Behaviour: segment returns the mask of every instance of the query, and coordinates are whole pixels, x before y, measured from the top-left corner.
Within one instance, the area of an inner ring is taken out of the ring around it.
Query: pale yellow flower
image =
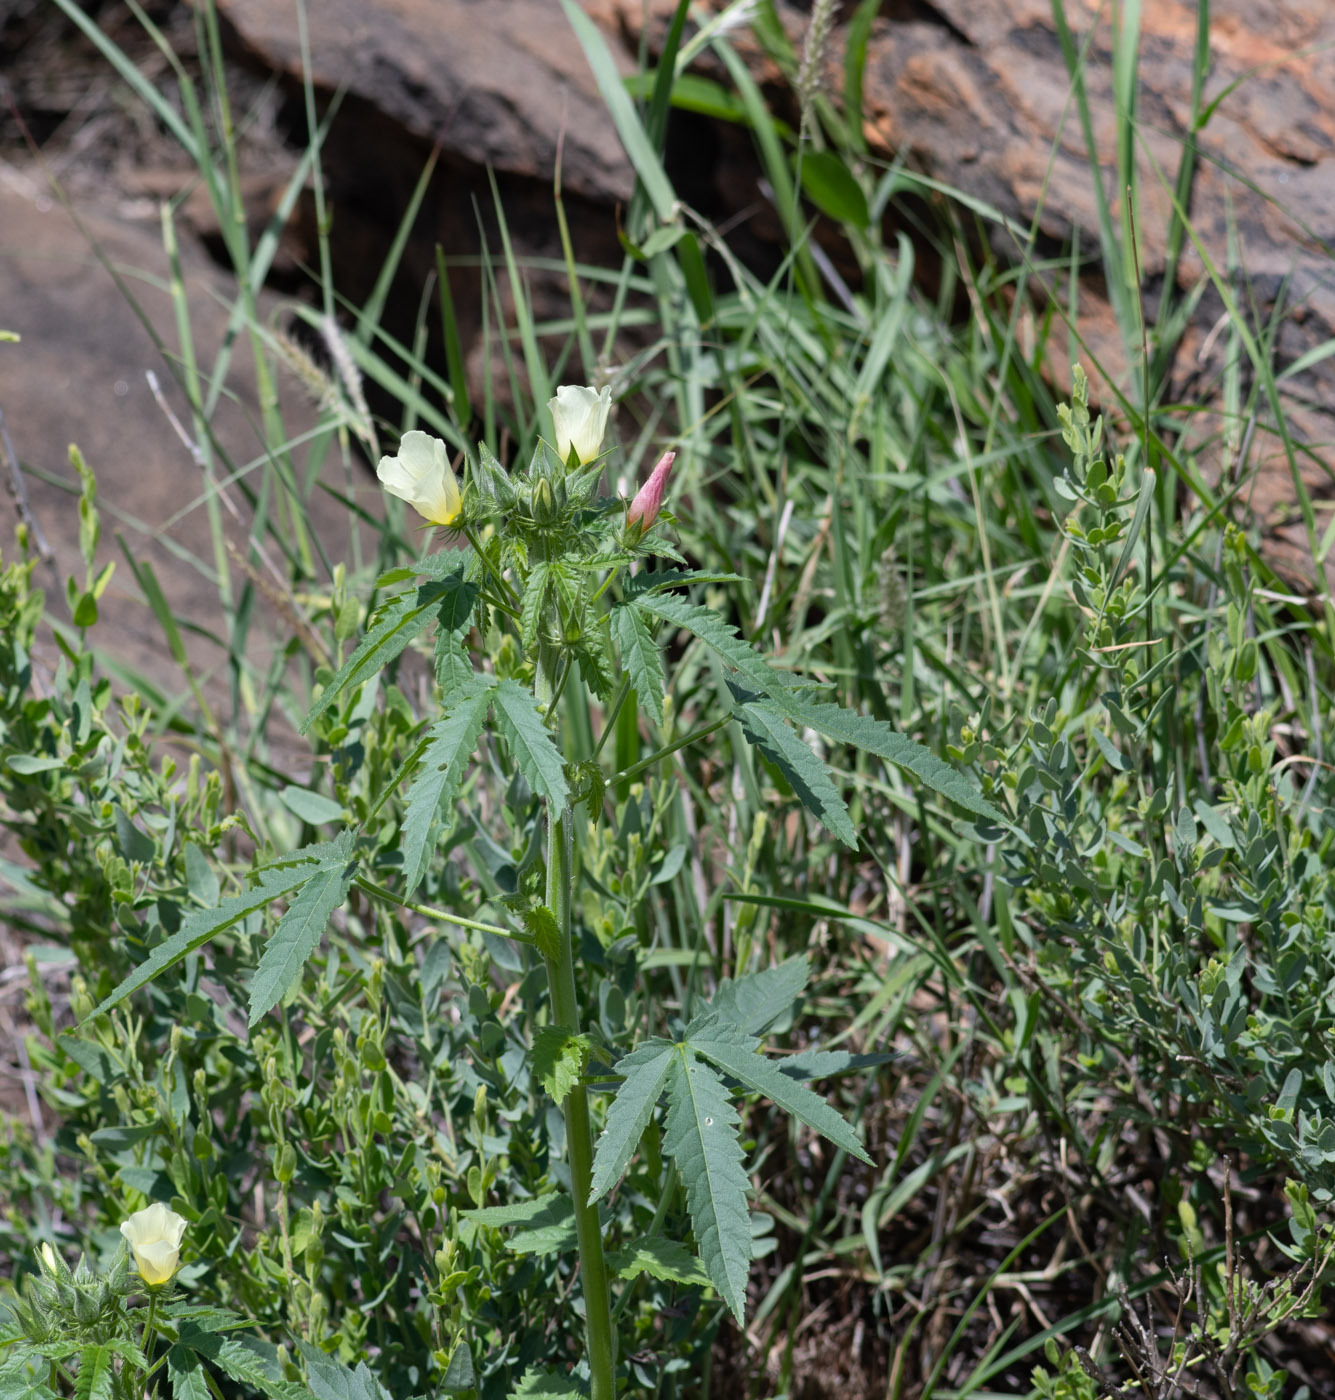
[[[173,1277],[179,1265],[180,1245],[188,1223],[185,1219],[161,1203],[154,1203],[146,1208],[135,1213],[121,1224],[121,1232],[131,1248],[137,1269],[144,1282],[153,1287],[165,1284]]]
[[[445,443],[419,430],[411,430],[401,437],[398,454],[381,458],[376,473],[386,490],[408,503],[429,522],[449,527],[457,521],[461,511],[461,492],[449,462]]]
[[[606,386],[600,391],[581,386],[561,386],[547,404],[554,423],[557,453],[563,463],[568,462],[573,447],[580,465],[586,464],[598,456],[611,407],[611,388]]]

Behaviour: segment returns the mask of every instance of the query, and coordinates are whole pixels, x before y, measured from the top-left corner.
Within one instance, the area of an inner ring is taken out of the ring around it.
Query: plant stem
[[[563,1104],[585,1307],[586,1347],[591,1379],[591,1400],[615,1400],[615,1344],[610,1303],[610,1292],[597,1207],[589,1202],[593,1163],[593,1143],[586,1087],[581,1082],[569,1091]],[[557,812],[550,803],[547,809],[547,905],[554,916],[560,934],[557,955],[546,959],[552,1009],[557,1024],[578,1033],[580,1025],[571,928],[573,830],[569,808]],[[550,712],[556,693],[559,650],[545,643],[540,646],[536,680],[537,698]]]

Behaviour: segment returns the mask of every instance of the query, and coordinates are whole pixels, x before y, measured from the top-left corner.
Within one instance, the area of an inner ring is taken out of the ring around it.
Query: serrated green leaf
[[[611,704],[618,686],[615,658],[611,649],[609,636],[603,628],[596,626],[584,632],[574,650],[580,665],[582,677],[586,685],[605,704]]]
[[[477,590],[457,573],[438,581],[432,581],[398,595],[386,604],[362,641],[328,684],[299,727],[303,734],[345,688],[360,684],[375,675],[399,655],[416,636],[446,607],[453,613],[457,605],[454,596],[466,588]]]
[[[21,1353],[7,1357],[0,1365],[0,1400],[56,1400],[55,1392],[50,1389],[43,1378],[49,1368],[44,1366],[39,1368],[29,1364],[28,1356]]]
[[[303,821],[313,825],[320,825],[343,820],[343,805],[328,797],[294,785],[289,785],[280,790],[279,797],[284,806]]]
[[[653,1113],[670,1072],[674,1051],[671,1041],[655,1038],[643,1043],[616,1064],[615,1071],[624,1078],[608,1110],[604,1129],[597,1143],[589,1201],[597,1201],[607,1193],[621,1177]]]
[[[492,679],[479,674],[450,698],[448,713],[430,728],[419,774],[409,792],[399,838],[405,886],[404,897],[410,898],[425,872],[434,849],[433,835],[442,811],[451,812],[484,725],[491,696]]]
[[[623,596],[628,601],[648,593],[674,587],[682,587],[697,583],[745,582],[744,577],[735,573],[693,569],[663,570],[659,571],[646,569],[625,581],[623,585]]]
[[[767,695],[773,696],[786,694],[792,682],[768,665],[753,647],[740,638],[735,628],[710,610],[672,594],[653,593],[634,597],[633,607],[689,631],[701,640]]]
[[[111,1348],[106,1346],[86,1346],[80,1354],[79,1369],[75,1378],[73,1390],[74,1400],[111,1400],[114,1378],[114,1354]]]
[[[178,1343],[168,1349],[166,1360],[168,1374],[172,1390],[173,1400],[210,1400],[210,1392],[202,1363],[196,1353]]]
[[[695,1023],[687,1032],[686,1043],[693,1052],[704,1057],[748,1088],[763,1095],[843,1150],[871,1165],[871,1160],[847,1122],[818,1095],[801,1083],[784,1074],[778,1064],[757,1053],[758,1039],[712,1016],[708,1021]]]
[[[441,694],[442,703],[448,706],[458,691],[470,686],[476,674],[469,658],[460,643],[458,634],[448,633],[443,630],[438,633],[434,656],[434,666],[436,681]]]
[[[525,1373],[518,1386],[511,1394],[513,1400],[563,1400],[587,1394],[587,1390],[572,1376],[530,1367]]]
[[[837,837],[852,849],[857,847],[857,835],[847,808],[825,765],[792,729],[779,709],[770,702],[748,702],[734,707],[734,712],[741,721],[744,734],[783,774],[803,804]]]
[[[352,836],[347,832],[346,856],[341,860],[318,866],[289,905],[266,944],[251,985],[248,1023],[252,1027],[285,996],[299,976],[306,961],[314,952],[334,911],[342,905],[358,866],[358,861],[352,857]]]
[[[699,1261],[680,1242],[660,1236],[649,1236],[635,1241],[624,1249],[610,1254],[607,1260],[609,1269],[621,1279],[631,1279],[643,1273],[662,1281],[691,1285],[707,1284],[709,1280]]]
[[[183,920],[178,932],[165,940],[96,1007],[87,1020],[106,1012],[215,936],[304,883],[311,875],[310,865],[323,860],[329,843],[317,843],[294,854],[294,859],[272,865],[258,872],[258,883],[251,889],[223,900],[216,908],[196,911]],[[311,859],[302,859],[309,852]]]
[[[633,606],[617,606],[610,613],[610,627],[631,685],[642,708],[661,726],[663,722],[662,700],[666,685],[659,649],[641,615]]]
[[[534,1040],[531,1057],[533,1074],[559,1107],[571,1090],[577,1086],[583,1072],[589,1044],[588,1038],[562,1026],[547,1026],[542,1029]]]
[[[525,652],[531,652],[536,644],[550,580],[549,575],[550,565],[545,561],[539,561],[533,565],[526,583],[520,610],[520,639]]]
[[[354,1370],[310,1343],[298,1342],[298,1350],[305,1365],[310,1392],[318,1400],[393,1400],[389,1392],[364,1362],[360,1362]]]
[[[554,960],[560,957],[561,939],[560,928],[552,911],[544,905],[537,905],[523,911],[521,917],[526,929],[535,939],[539,951],[545,959]]]
[[[562,1193],[551,1191],[535,1197],[503,1206],[464,1209],[459,1212],[460,1216],[477,1224],[493,1228],[504,1228],[520,1226],[528,1227],[549,1217],[553,1204],[560,1200]]]
[[[769,694],[778,709],[796,724],[813,729],[831,740],[872,754],[906,769],[931,789],[969,811],[1005,824],[1006,818],[984,799],[972,782],[932,751],[899,733],[886,723],[833,704],[813,704],[788,691],[777,693],[771,690]]]
[[[714,1286],[742,1325],[752,1242],[747,1198],[749,1186],[738,1136],[739,1118],[716,1071],[684,1047],[678,1046],[671,1053],[667,1088],[669,1101],[662,1150],[674,1160],[684,1187],[700,1258]]]
[[[564,762],[539,712],[533,695],[513,679],[501,681],[493,692],[494,712],[497,723],[506,739],[516,763],[534,791],[561,810],[568,804],[568,790],[564,773]]]
[[[788,1011],[804,990],[810,974],[809,964],[804,955],[786,960],[775,967],[748,974],[736,980],[723,979],[709,1005],[709,1009],[722,1019],[735,1025],[748,1034],[759,1035]]]
[[[272,1400],[311,1400],[310,1392],[303,1386],[284,1380],[276,1347],[255,1337],[228,1337],[219,1333],[202,1331],[189,1322],[181,1327],[179,1344],[196,1352],[219,1367],[232,1379],[260,1391]]]
[[[565,1252],[577,1246],[573,1199],[563,1192],[554,1192],[516,1206],[460,1211],[462,1216],[479,1224],[500,1228],[522,1226],[508,1241],[508,1247],[513,1253],[546,1255]]]

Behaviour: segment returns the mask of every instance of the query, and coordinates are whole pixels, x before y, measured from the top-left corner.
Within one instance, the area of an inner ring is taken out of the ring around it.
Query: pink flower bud
[[[628,527],[638,525],[641,533],[647,532],[656,520],[664,499],[667,484],[676,453],[669,451],[661,457],[629,506],[626,521]]]

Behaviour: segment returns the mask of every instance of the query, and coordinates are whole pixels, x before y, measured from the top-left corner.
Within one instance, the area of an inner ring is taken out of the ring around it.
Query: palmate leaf
[[[663,722],[662,698],[665,690],[665,679],[659,649],[647,625],[635,608],[628,606],[617,606],[610,613],[610,627],[628,678],[641,707],[661,726]]]
[[[615,1185],[625,1170],[650,1120],[668,1077],[675,1048],[670,1041],[654,1038],[643,1043],[616,1064],[615,1071],[624,1078],[608,1110],[605,1126],[597,1144],[589,1199],[596,1202]]]
[[[677,1046],[671,1055],[668,1082],[669,1103],[662,1149],[673,1158],[682,1180],[700,1258],[713,1284],[740,1324],[744,1321],[745,1295],[752,1244],[747,1196],[749,1185],[737,1132],[740,1120],[717,1073],[683,1046]]]
[[[846,806],[825,765],[790,726],[777,706],[769,702],[749,702],[734,706],[734,712],[741,721],[745,735],[783,774],[803,804],[837,837],[852,849],[857,847],[857,834]]]
[[[265,947],[251,985],[248,1023],[252,1027],[283,998],[300,975],[305,962],[315,951],[333,912],[342,905],[359,864],[353,855],[354,833],[346,830],[333,845],[337,853],[316,866],[296,896],[292,899]]]
[[[404,898],[410,898],[425,872],[434,849],[433,836],[441,809],[451,810],[486,719],[493,679],[475,672],[473,679],[447,699],[448,713],[428,731],[428,742],[422,757],[422,768],[408,795],[400,836],[405,887]]]
[[[784,1073],[780,1065],[757,1053],[759,1040],[720,1020],[712,1013],[707,1013],[688,1028],[687,1041],[692,1051],[704,1057],[750,1089],[761,1094],[842,1149],[870,1165],[872,1161],[846,1121],[817,1094]]]
[[[723,979],[710,1003],[710,1009],[723,1020],[752,1035],[759,1035],[790,1010],[809,980],[810,966],[804,955],[786,960],[775,967],[748,974],[736,980]]]
[[[564,762],[539,712],[533,694],[512,679],[506,679],[496,686],[493,694],[495,718],[509,745],[512,756],[532,789],[562,810],[568,803],[568,789],[564,773]]]
[[[312,873],[311,867],[327,858],[334,848],[332,843],[316,843],[261,871],[253,888],[225,899],[213,909],[196,910],[183,920],[177,932],[165,940],[96,1007],[87,1020],[108,1011],[164,971],[234,924],[265,908],[273,901],[305,883]]]
[[[464,580],[461,573],[454,573],[438,581],[431,581],[396,596],[387,603],[361,642],[328,684],[299,728],[303,734],[347,686],[358,685],[375,675],[400,654],[415,637],[435,618],[444,613],[454,620],[466,603],[466,612],[470,611],[477,592],[476,586]]]

